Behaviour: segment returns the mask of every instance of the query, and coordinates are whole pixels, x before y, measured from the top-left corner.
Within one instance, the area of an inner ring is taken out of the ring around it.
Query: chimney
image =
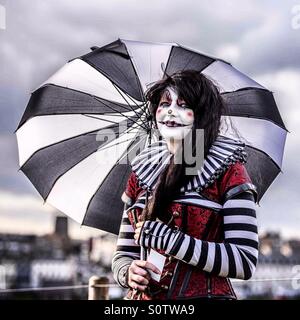
[[[61,216],[57,216],[56,218],[55,225],[55,234],[61,237],[68,238],[68,218],[66,217]]]

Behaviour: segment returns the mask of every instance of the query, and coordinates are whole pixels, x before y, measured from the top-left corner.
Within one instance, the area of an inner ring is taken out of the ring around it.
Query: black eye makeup
[[[170,103],[165,101],[164,101],[160,103],[159,106],[160,107],[165,107],[170,105]],[[181,103],[183,104],[178,104],[179,107],[183,109],[189,108],[189,106],[185,103]]]
[[[169,106],[169,103],[166,101],[164,101],[160,103],[159,106]]]

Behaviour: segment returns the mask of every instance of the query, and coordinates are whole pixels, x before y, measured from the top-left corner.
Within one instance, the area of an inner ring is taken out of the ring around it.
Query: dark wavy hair
[[[179,97],[185,101],[189,108],[193,109],[194,115],[194,123],[191,131],[192,143],[192,153],[195,154],[195,143],[196,129],[204,129],[204,156],[206,156],[210,148],[218,135],[220,126],[221,116],[225,111],[225,105],[218,89],[211,80],[198,71],[192,70],[183,70],[170,75],[165,75],[163,79],[153,84],[145,93],[146,99],[149,103],[151,115],[155,128],[157,128],[155,115],[162,95],[167,87],[171,87],[177,91]],[[172,216],[166,211],[169,204],[178,194],[182,186],[186,184],[191,177],[185,174],[185,171],[188,166],[182,155],[182,164],[175,163],[174,158],[173,154],[169,163],[162,172],[152,196],[145,207],[142,214],[143,219],[148,220],[154,220],[158,218],[166,223]],[[179,149],[184,155],[184,146]]]

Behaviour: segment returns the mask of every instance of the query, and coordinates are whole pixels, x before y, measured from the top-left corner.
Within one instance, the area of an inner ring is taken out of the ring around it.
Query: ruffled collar
[[[197,174],[192,176],[189,180],[189,182],[180,189],[181,192],[185,192],[195,190],[199,192],[213,183],[229,166],[238,161],[245,163],[247,156],[244,143],[238,140],[234,140],[224,136],[219,135],[211,147],[205,159],[201,168],[197,170]],[[160,140],[150,144],[138,155],[132,160],[131,165],[132,170],[136,175],[141,187],[150,191],[153,191],[161,173],[168,164],[172,156],[168,148],[165,140]]]

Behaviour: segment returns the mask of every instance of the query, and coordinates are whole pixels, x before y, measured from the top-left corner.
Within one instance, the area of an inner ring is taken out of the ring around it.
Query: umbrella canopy
[[[91,52],[70,61],[33,92],[16,132],[18,142],[20,170],[28,177],[45,201],[80,223],[117,234],[119,230],[123,206],[121,199],[130,170],[130,163],[121,160],[131,159],[155,138],[148,139],[152,124],[144,95],[145,90],[154,82],[162,78],[164,72],[171,74],[177,71],[188,69],[198,70],[211,79],[218,87],[227,106],[227,113],[221,117],[225,121],[230,118],[230,125],[222,130],[222,135],[236,139],[235,127],[246,144],[246,150],[249,155],[246,166],[253,182],[258,188],[258,199],[260,199],[280,171],[287,132],[275,102],[272,92],[237,70],[230,64],[224,61],[173,43],[148,43],[120,39],[103,47],[93,47]]]

